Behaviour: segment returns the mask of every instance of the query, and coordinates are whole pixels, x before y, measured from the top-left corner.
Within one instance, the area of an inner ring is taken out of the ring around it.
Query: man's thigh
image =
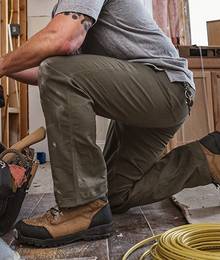
[[[90,98],[95,112],[98,115],[113,119],[122,123],[139,127],[159,128],[172,127],[183,122],[188,112],[185,100],[184,87],[179,83],[171,83],[164,72],[160,72],[156,71],[150,67],[142,64],[134,63],[129,62],[107,57],[92,55],[75,55],[77,56],[57,57],[49,58],[42,63],[42,68],[57,74],[56,78],[62,79],[70,85],[70,90],[75,94],[79,90],[85,94],[85,98]],[[62,80],[60,80],[60,88],[62,88]]]

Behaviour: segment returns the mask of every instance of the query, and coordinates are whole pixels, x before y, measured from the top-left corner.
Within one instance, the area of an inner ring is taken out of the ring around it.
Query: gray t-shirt
[[[91,54],[107,56],[125,60],[141,63],[152,66],[156,69],[165,71],[171,82],[187,82],[195,89],[192,72],[188,68],[188,64],[186,59],[180,58],[178,53],[171,41],[161,30],[147,11],[143,0],[59,0],[53,11],[53,15],[54,15],[64,12],[78,12],[92,17],[95,21],[95,23],[89,31],[81,49],[83,54]]]

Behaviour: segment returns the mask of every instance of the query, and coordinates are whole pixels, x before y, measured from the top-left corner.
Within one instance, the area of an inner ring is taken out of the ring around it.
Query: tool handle
[[[21,140],[15,144],[10,147],[10,149],[15,149],[19,151],[22,151],[23,149],[41,141],[46,137],[46,131],[44,127],[41,127],[35,131],[27,136],[25,137]],[[6,154],[3,159],[4,161],[8,162],[12,160],[14,156],[14,154],[10,153],[8,154]]]

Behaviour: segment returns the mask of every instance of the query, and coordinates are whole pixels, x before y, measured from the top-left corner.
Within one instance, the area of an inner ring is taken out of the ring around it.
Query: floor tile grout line
[[[106,240],[106,244],[107,256],[107,260],[110,260],[110,256],[109,245],[109,239],[104,239]]]
[[[11,246],[14,240],[14,235],[11,240],[8,244],[10,246]]]
[[[151,225],[143,211],[141,207],[139,207],[142,214],[151,232],[154,237],[155,235],[155,234],[151,226]]]
[[[31,211],[28,217],[29,218],[30,218],[32,214],[37,207],[40,203],[44,197],[45,196],[45,192],[40,198],[33,209]]]
[[[89,246],[90,245],[86,244],[81,246],[83,247],[80,249],[79,254],[81,254],[81,253],[89,248]]]

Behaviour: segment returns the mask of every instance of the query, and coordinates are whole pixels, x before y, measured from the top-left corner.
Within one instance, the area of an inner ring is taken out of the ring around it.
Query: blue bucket
[[[37,152],[37,160],[38,160],[40,164],[42,164],[46,163],[46,153],[44,152]]]

